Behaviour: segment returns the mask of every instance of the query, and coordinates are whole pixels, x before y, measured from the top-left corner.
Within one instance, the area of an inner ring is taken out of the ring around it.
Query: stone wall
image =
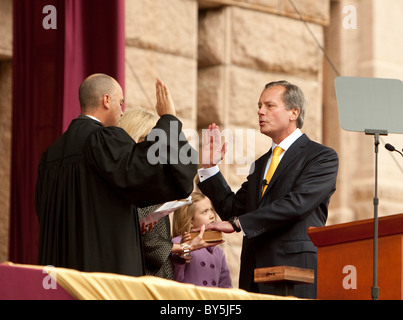
[[[126,108],[130,109],[134,106],[140,106],[150,109],[154,109],[155,101],[155,78],[160,77],[170,88],[177,111],[177,116],[184,122],[184,127],[194,129],[196,128],[197,70],[197,22],[198,10],[197,1],[185,0],[170,0],[168,7],[166,1],[153,0],[149,1],[127,0],[126,5],[125,21],[126,25],[126,65],[125,94]]]

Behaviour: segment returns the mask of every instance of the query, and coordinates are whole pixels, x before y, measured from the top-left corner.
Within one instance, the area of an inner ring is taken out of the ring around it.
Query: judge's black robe
[[[148,150],[165,140],[147,141],[137,144],[123,129],[116,127],[106,127],[97,121],[85,116],[80,116],[71,123],[68,129],[43,155],[39,164],[36,191],[36,209],[40,226],[38,257],[38,264],[70,268],[90,272],[108,272],[136,276],[144,275],[144,268],[137,210],[135,206],[142,207],[187,197],[193,191],[193,181],[197,168],[197,152],[191,148],[181,132],[182,125],[175,116],[165,115],[159,119],[155,128],[160,133],[165,133],[168,146],[164,151],[168,152],[165,159],[177,159],[180,151],[186,150],[190,160],[187,165],[180,162],[150,164],[147,157]],[[158,152],[148,154],[156,156]]]

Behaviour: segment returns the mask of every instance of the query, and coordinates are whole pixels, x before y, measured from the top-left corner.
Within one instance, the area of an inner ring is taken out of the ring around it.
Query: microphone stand
[[[365,129],[365,135],[374,135],[375,157],[375,193],[373,201],[374,207],[374,229],[373,252],[373,286],[371,289],[371,295],[373,300],[378,300],[379,296],[379,290],[377,282],[377,277],[378,269],[377,271],[378,263],[378,207],[379,203],[378,194],[378,164],[379,142],[379,135],[388,135],[388,130],[373,130]]]

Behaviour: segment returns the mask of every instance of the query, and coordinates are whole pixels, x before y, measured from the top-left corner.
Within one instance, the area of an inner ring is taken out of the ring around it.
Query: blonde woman
[[[152,112],[140,107],[135,108],[130,110],[125,111],[121,119],[120,123],[122,128],[132,137],[134,141],[138,143],[144,141],[146,136],[156,124],[159,118],[156,114],[152,113]]]

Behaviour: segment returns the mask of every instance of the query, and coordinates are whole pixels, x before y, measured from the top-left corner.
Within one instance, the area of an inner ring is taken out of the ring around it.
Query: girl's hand
[[[200,229],[200,233],[195,237],[193,239],[190,243],[191,249],[191,251],[199,250],[200,249],[215,246],[224,242],[225,241],[209,242],[205,242],[207,241],[203,240],[203,237],[206,227],[204,224]]]

